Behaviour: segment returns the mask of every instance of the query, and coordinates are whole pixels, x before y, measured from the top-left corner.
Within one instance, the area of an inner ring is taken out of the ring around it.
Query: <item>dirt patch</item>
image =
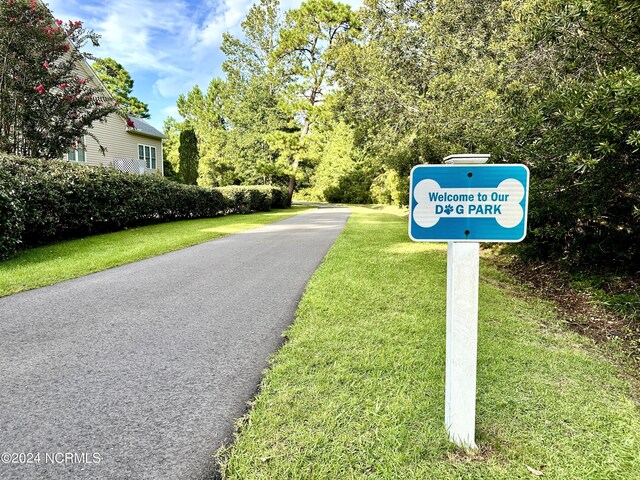
[[[640,380],[640,329],[636,318],[617,314],[608,309],[588,291],[578,290],[571,285],[570,275],[556,264],[523,262],[516,259],[498,255],[489,255],[500,270],[509,274],[517,284],[526,287],[529,292],[537,297],[554,303],[561,319],[569,328],[593,339],[599,344],[616,345],[631,364],[631,374]],[[633,278],[618,280],[616,284],[608,283],[605,287],[614,292],[638,287]]]
[[[493,457],[495,453],[495,449],[492,445],[480,443],[477,450],[469,450],[461,448],[456,448],[455,450],[449,451],[446,455],[445,460],[456,463],[484,462]]]

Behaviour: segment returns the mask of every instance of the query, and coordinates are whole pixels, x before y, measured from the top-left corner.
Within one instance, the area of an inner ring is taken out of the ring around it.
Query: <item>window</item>
[[[146,145],[138,144],[138,154],[139,160],[143,160],[147,169],[156,169],[156,147]]]
[[[86,137],[84,137],[80,140],[77,140],[73,146],[68,149],[67,154],[67,160],[74,162],[86,162]]]

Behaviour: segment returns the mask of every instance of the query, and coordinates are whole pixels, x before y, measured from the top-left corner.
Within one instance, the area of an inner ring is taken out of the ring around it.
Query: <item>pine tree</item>
[[[123,110],[130,114],[140,118],[150,118],[148,106],[137,98],[131,95],[134,86],[134,82],[129,73],[122,65],[111,58],[97,59],[92,66],[98,77]]]

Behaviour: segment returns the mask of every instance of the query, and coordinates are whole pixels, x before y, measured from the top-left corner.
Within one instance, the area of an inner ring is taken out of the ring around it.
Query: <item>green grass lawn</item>
[[[214,218],[182,221],[153,225],[107,234],[88,237],[22,251],[8,261],[0,262],[0,297],[43,286],[158,255],[277,221],[307,210],[304,206],[247,215],[232,215]]]
[[[307,288],[293,326],[287,331],[287,342],[275,356],[250,413],[243,420],[237,443],[221,453],[224,477],[228,479],[511,479],[536,479],[526,466],[539,470],[549,479],[629,480],[640,478],[640,408],[632,398],[632,385],[587,339],[563,330],[549,304],[524,297],[485,260],[481,265],[477,408],[477,452],[466,452],[449,443],[443,424],[444,411],[446,248],[443,244],[419,244],[408,241],[405,220],[395,215],[358,207]]]

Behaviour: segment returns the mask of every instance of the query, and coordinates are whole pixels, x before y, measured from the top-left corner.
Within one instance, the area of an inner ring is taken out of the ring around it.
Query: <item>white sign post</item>
[[[477,360],[479,259],[479,243],[449,242],[447,256],[447,300],[446,323],[446,361],[445,384],[445,424],[451,440],[461,446],[468,448],[476,448],[475,437],[476,370]]]
[[[524,165],[485,165],[490,155],[466,155],[451,155],[444,160],[448,165],[418,165],[412,170],[410,203],[409,236],[416,241],[448,241],[447,272],[445,406],[445,425],[451,440],[464,448],[475,449],[476,374],[477,368],[479,261],[479,242],[520,242],[526,234],[529,171]]]
[[[462,447],[473,449],[477,448],[475,441],[476,375],[477,367],[479,263],[479,242],[448,242],[447,267],[446,354],[445,389],[445,426],[452,441]],[[447,156],[445,164],[485,164],[490,155],[473,156]]]

